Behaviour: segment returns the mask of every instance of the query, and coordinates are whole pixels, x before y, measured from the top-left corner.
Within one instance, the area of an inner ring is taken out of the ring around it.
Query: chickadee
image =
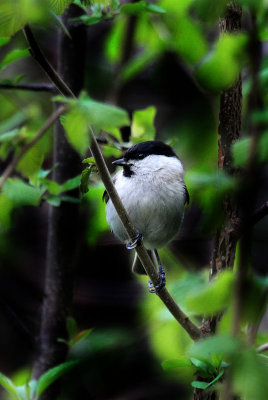
[[[150,251],[151,257],[156,266],[158,263],[160,280],[159,284],[154,287],[150,281],[151,292],[158,292],[165,286],[165,274],[158,255],[157,250],[169,243],[178,231],[183,219],[185,203],[189,203],[189,195],[184,180],[184,170],[181,162],[171,147],[159,141],[146,141],[135,145],[127,150],[123,158],[112,162],[118,166],[124,166],[114,177],[113,181],[120,197],[125,207],[131,221],[136,229],[142,235],[144,247]],[[115,235],[123,242],[127,243],[129,239],[126,231],[106,191],[105,190],[103,198],[106,202],[106,216],[108,224]],[[134,273],[145,273],[143,267],[137,263],[137,256],[132,267]],[[129,246],[130,249],[135,246]]]

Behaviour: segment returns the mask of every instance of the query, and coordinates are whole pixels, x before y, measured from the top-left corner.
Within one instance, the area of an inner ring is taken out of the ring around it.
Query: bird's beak
[[[122,158],[117,160],[116,160],[111,163],[114,165],[121,166],[125,166],[129,164]]]

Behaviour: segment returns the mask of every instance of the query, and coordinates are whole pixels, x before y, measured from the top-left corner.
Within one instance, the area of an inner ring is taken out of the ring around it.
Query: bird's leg
[[[135,248],[140,245],[143,239],[143,235],[141,233],[137,233],[137,234],[134,239],[130,242],[129,241],[126,245],[126,248],[129,250],[131,250]]]
[[[159,283],[158,284],[154,286],[151,281],[151,280],[148,282],[149,290],[152,293],[159,293],[165,286],[166,281],[165,276],[165,272],[163,267],[158,253],[156,249],[154,251],[158,264],[159,279]]]

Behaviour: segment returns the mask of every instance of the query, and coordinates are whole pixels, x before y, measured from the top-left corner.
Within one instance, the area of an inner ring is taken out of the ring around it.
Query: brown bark
[[[218,154],[218,165],[219,169],[223,169],[227,174],[234,175],[240,173],[232,167],[232,157],[231,150],[232,144],[240,138],[241,134],[242,102],[242,86],[241,75],[232,87],[221,94],[220,101],[219,124],[218,131],[219,135]],[[226,196],[223,202],[224,223],[216,234],[212,258],[210,276],[213,277],[219,272],[227,268],[233,268],[237,241],[237,237],[236,232],[238,231],[240,221],[238,204],[236,199],[231,196]],[[241,20],[242,12],[241,7],[234,2],[230,2],[227,6],[226,14],[220,22],[220,29],[221,33],[230,32],[238,32],[241,28]],[[222,315],[219,315],[210,319],[203,320],[202,329],[207,335],[216,333],[217,324]],[[217,400],[219,397],[216,391],[207,393],[202,390],[194,389],[194,400]]]

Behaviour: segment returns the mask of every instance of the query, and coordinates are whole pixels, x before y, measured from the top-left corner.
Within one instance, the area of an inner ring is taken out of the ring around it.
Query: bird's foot
[[[166,283],[165,272],[161,264],[159,267],[159,282],[157,285],[153,285],[153,283],[149,279],[148,285],[150,293],[158,293],[164,288]]]
[[[129,250],[131,250],[135,248],[140,245],[141,245],[143,239],[143,235],[140,233],[138,233],[134,239],[130,242],[129,241],[126,245],[126,248]]]

